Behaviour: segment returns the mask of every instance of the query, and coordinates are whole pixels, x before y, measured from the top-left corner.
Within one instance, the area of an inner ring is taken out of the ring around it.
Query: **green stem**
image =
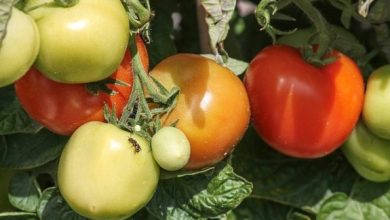
[[[130,19],[130,25],[132,29],[140,29],[146,25],[150,20],[151,19],[151,15],[150,6],[148,0],[146,3],[146,7],[138,0],[124,0],[124,1],[128,7],[128,9],[130,12],[129,21]]]
[[[307,0],[293,0],[294,4],[302,10],[313,23],[319,33],[318,39],[319,43],[317,50],[313,57],[314,58],[308,58],[314,61],[319,61],[326,53],[331,43],[331,39],[327,21],[325,19],[319,11]]]

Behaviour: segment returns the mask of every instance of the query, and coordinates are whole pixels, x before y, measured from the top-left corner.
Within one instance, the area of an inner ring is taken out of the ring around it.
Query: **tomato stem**
[[[170,92],[159,82],[148,75],[145,70],[137,50],[135,39],[135,35],[132,35],[130,41],[129,46],[132,56],[132,71],[134,76],[133,79],[133,86],[131,95],[127,104],[118,123],[119,126],[138,133],[148,139],[152,138],[151,137],[150,133],[154,133],[159,127],[158,121],[159,115],[164,114],[172,110],[175,105],[177,96],[180,90],[175,86]],[[148,99],[149,97],[155,105],[162,106],[158,111],[152,111],[149,106]],[[132,128],[139,125],[142,129],[138,131]],[[148,97],[145,97],[144,88],[147,90]]]
[[[293,0],[294,4],[302,10],[313,23],[319,33],[318,38],[318,47],[315,53],[310,56],[304,58],[309,62],[315,64],[323,65],[325,64],[323,60],[322,61],[323,56],[327,53],[329,48],[331,44],[331,34],[329,30],[327,21],[326,20],[318,10],[314,7],[310,1],[304,0]],[[312,50],[311,48],[308,50]]]

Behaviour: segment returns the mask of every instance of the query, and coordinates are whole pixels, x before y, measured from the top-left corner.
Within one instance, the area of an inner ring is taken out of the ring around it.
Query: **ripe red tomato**
[[[251,62],[245,77],[245,84],[251,105],[253,124],[260,136],[270,145],[277,150],[288,155],[303,158],[316,158],[326,155],[338,148],[346,139],[356,124],[362,109],[364,93],[364,83],[360,72],[354,61],[337,51],[331,53],[338,59],[332,63],[319,68],[306,63],[301,56],[298,50],[288,46],[274,45],[263,49]]]
[[[103,112],[104,102],[111,108],[115,107],[116,113],[118,117],[121,115],[123,108],[126,104],[131,93],[133,78],[131,63],[131,55],[127,51],[124,58],[116,72],[111,75],[112,79],[121,81],[127,83],[129,86],[114,84],[107,84],[107,87],[116,93],[112,95],[99,90],[98,94],[94,94],[86,88],[86,84],[63,84],[50,80],[44,76],[36,68],[31,68],[27,74],[15,83],[16,94],[22,106],[31,117],[53,132],[63,135],[69,135],[81,125],[89,121],[104,121]],[[137,46],[139,54],[145,67],[148,68],[148,58],[145,46],[141,38],[137,38]]]
[[[190,159],[184,169],[198,169],[212,165],[220,161],[229,154],[245,132],[247,128],[250,116],[249,101],[243,84],[238,77],[228,69],[218,64],[212,60],[198,55],[186,54],[178,54],[165,59],[149,73],[170,90],[174,85],[180,87],[180,94],[178,98],[176,107],[168,116],[163,118],[164,125],[168,125],[178,120],[177,127],[184,132],[190,143],[191,150]]]

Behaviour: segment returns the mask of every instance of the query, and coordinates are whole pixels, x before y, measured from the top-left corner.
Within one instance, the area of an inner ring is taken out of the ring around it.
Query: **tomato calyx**
[[[115,114],[115,110],[110,110],[106,105],[104,109],[104,114],[106,121],[121,128],[142,136],[150,141],[154,133],[161,128],[160,116],[169,112],[176,106],[176,99],[179,93],[179,88],[175,87],[169,91],[160,83],[147,74],[143,66],[140,58],[138,54],[135,42],[135,35],[132,35],[130,41],[129,46],[132,56],[132,64],[134,77],[132,91],[130,98],[122,113],[121,117],[118,119]],[[150,107],[152,104],[153,108]],[[137,148],[134,143],[135,148]]]
[[[110,78],[109,78],[96,82],[87,83],[85,86],[88,92],[89,92],[94,95],[98,95],[100,91],[101,92],[104,92],[110,95],[116,95],[118,92],[108,87],[109,84],[113,84],[123,86],[130,86],[130,85],[123,81],[116,79]]]

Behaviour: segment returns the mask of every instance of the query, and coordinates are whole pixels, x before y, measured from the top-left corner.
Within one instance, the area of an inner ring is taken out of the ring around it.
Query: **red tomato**
[[[303,60],[298,50],[288,46],[274,45],[264,49],[252,60],[245,76],[245,83],[251,106],[253,124],[258,133],[267,143],[280,152],[291,156],[303,158],[317,158],[328,154],[338,148],[346,139],[356,124],[362,109],[364,93],[364,83],[360,72],[354,61],[337,51],[331,52],[338,60],[321,68],[314,67]]]
[[[212,165],[220,161],[228,155],[233,149],[247,129],[250,117],[249,101],[243,84],[238,77],[228,69],[218,64],[212,60],[198,55],[186,54],[178,54],[163,60],[149,73],[169,89],[177,85],[180,89],[180,94],[178,98],[176,107],[168,116],[163,118],[164,125],[168,125],[178,120],[177,127],[184,132],[190,143],[191,150],[190,159],[184,169],[198,169]]]
[[[122,81],[128,84],[129,86],[113,84],[107,84],[107,87],[116,92],[112,95],[99,90],[98,94],[94,94],[86,88],[86,84],[63,84],[50,80],[44,76],[35,68],[31,68],[27,74],[15,83],[16,94],[19,99],[22,106],[31,117],[53,132],[63,135],[71,135],[76,128],[89,121],[104,121],[103,112],[104,102],[111,108],[115,106],[116,116],[120,116],[128,100],[131,93],[133,79],[131,63],[131,55],[127,51],[124,58],[118,69],[110,78]],[[148,60],[146,48],[141,38],[137,38],[137,47],[143,63],[146,69],[148,66]]]

